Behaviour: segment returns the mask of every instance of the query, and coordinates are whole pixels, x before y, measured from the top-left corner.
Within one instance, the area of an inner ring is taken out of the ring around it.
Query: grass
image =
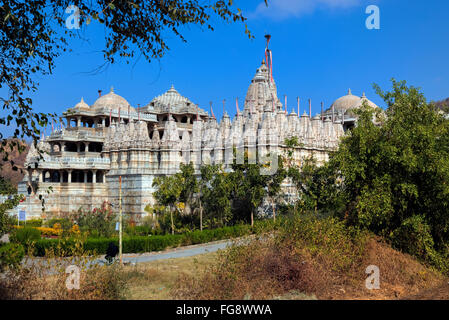
[[[177,282],[180,275],[185,275],[190,277],[194,277],[203,273],[208,266],[216,261],[217,253],[213,252],[195,256],[163,260],[152,261],[144,263],[140,263],[134,266],[126,266],[125,271],[127,275],[127,281],[129,288],[129,294],[128,298],[134,300],[170,300],[174,298],[171,294],[171,290]]]

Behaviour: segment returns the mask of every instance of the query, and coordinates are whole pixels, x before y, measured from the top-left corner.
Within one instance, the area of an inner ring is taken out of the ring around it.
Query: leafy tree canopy
[[[392,79],[393,91],[385,92],[375,85],[377,92],[384,100],[388,107],[384,114],[365,105],[356,112],[359,116],[357,125],[342,141],[337,152],[332,156],[327,166],[332,171],[334,178],[338,176],[340,180],[335,180],[345,204],[345,208],[340,215],[350,224],[369,229],[390,239],[397,240],[401,247],[410,252],[420,244],[447,253],[449,237],[449,121],[432,103],[428,103],[418,88],[407,86],[405,81],[399,82]],[[396,238],[400,235],[415,238],[414,242]],[[373,123],[373,118],[377,118],[379,125]]]

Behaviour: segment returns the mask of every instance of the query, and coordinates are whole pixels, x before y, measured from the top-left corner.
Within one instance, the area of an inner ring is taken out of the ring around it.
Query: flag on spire
[[[267,34],[265,37],[267,41],[265,52],[266,63],[267,65],[270,78],[271,82],[275,82],[273,81],[272,68],[272,53],[270,49],[268,48],[270,40],[271,40],[271,35]]]

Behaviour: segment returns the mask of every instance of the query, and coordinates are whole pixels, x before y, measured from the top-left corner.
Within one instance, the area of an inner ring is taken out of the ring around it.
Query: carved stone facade
[[[226,170],[230,168],[234,146],[238,150],[254,150],[258,161],[265,155],[273,155],[285,152],[285,138],[297,137],[300,144],[294,151],[294,160],[299,164],[304,158],[313,156],[320,164],[328,160],[328,152],[336,148],[344,131],[346,120],[354,122],[348,111],[351,106],[344,104],[345,110],[337,110],[341,104],[313,117],[305,112],[300,116],[294,110],[289,114],[277,95],[277,89],[268,67],[262,62],[249,86],[242,111],[236,105],[236,114],[232,120],[226,112],[218,123],[211,107],[211,115],[177,92],[173,87],[162,95],[155,98],[145,107],[135,109],[122,97],[114,93],[113,89],[107,94],[99,97],[91,107],[82,100],[76,105],[63,113],[61,118],[66,120],[65,127],[40,140],[38,148],[46,152],[40,160],[35,148],[31,147],[26,164],[29,173],[19,185],[19,192],[28,196],[21,207],[27,210],[28,217],[42,215],[42,205],[39,194],[45,199],[44,206],[46,214],[58,214],[75,210],[81,207],[88,209],[100,206],[105,200],[118,207],[119,177],[122,176],[122,205],[124,213],[145,214],[144,206],[154,203],[152,182],[156,176],[175,174],[179,169],[180,163],[193,163],[197,171],[203,163],[222,163]],[[283,189],[287,195],[295,192],[287,180]]]

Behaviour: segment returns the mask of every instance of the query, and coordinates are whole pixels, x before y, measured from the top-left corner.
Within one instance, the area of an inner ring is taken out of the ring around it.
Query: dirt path
[[[425,290],[422,291],[415,295],[408,296],[400,300],[449,300],[449,282],[445,285],[441,285],[441,286]]]

